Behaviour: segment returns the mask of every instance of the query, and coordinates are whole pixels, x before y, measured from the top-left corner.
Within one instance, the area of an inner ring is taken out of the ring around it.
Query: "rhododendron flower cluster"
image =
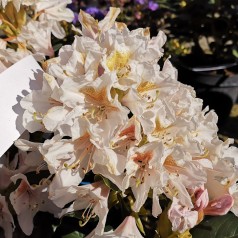
[[[21,59],[29,55],[33,55],[37,61],[45,60],[45,56],[52,57],[54,56],[54,51],[52,43],[52,34],[57,39],[62,39],[67,35],[62,25],[62,22],[72,22],[74,18],[74,14],[71,9],[67,8],[67,4],[71,3],[71,0],[52,0],[48,1],[42,0],[0,0],[0,24],[1,36],[6,36],[0,39],[0,72],[4,71],[7,68]]]
[[[19,221],[19,225],[26,234],[30,235],[33,229],[32,221],[37,211],[49,211],[59,218],[76,211],[82,211],[80,226],[84,225],[94,217],[98,218],[95,229],[86,237],[144,237],[137,228],[140,212],[148,200],[152,201],[151,214],[158,219],[164,208],[161,204],[161,198],[170,201],[167,215],[173,231],[182,233],[190,229],[203,220],[204,215],[222,215],[230,211],[238,216],[238,190],[236,184],[238,177],[238,149],[230,145],[232,140],[222,141],[217,137],[217,115],[203,106],[202,100],[196,97],[194,89],[177,81],[177,71],[167,58],[162,67],[157,63],[163,55],[163,46],[167,40],[165,34],[160,31],[157,36],[151,38],[148,28],[130,31],[124,23],[114,21],[121,10],[112,7],[104,19],[99,22],[85,12],[80,11],[79,18],[82,28],[78,30],[72,45],[65,45],[59,50],[59,55],[44,62],[44,73],[42,77],[42,89],[33,91],[20,101],[23,110],[23,126],[31,133],[41,131],[48,137],[42,142],[35,142],[25,139],[19,139],[14,143],[21,151],[16,156],[17,163],[9,164],[7,156],[3,157],[0,166],[0,174],[19,186],[10,194],[10,202],[4,196],[0,196],[0,225],[5,231],[6,237],[11,237],[10,233],[14,228],[12,216],[5,203],[11,202]],[[113,194],[117,194],[123,200],[129,199],[130,203],[126,203],[131,213],[124,217],[122,224],[113,231],[105,232],[110,200]],[[25,174],[29,171],[37,171],[36,176],[42,171],[48,171],[49,176],[44,178],[37,184],[30,184]],[[53,16],[50,11],[49,15],[44,11],[43,19]],[[95,181],[87,180],[91,175],[95,175]],[[37,8],[42,9],[40,3]]]

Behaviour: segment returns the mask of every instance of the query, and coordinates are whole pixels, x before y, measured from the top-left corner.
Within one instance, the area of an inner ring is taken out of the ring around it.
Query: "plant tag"
[[[19,102],[22,98],[28,94],[33,90],[41,89],[42,83],[42,77],[43,71],[35,59],[31,56],[27,56],[0,74],[0,156],[2,156],[13,143],[25,130],[22,125],[22,115],[24,111],[21,107]]]

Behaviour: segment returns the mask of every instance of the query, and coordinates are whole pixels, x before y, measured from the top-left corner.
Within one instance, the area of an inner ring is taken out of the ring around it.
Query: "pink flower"
[[[207,206],[204,210],[204,214],[207,215],[225,215],[232,207],[234,203],[234,200],[232,196],[228,194],[226,194],[218,198],[214,199],[209,202]]]
[[[200,211],[206,208],[209,202],[208,192],[207,189],[201,188],[200,188],[194,193],[195,199],[195,204],[194,202],[195,210]]]
[[[179,200],[175,197],[173,197],[173,201],[171,206],[168,212],[168,217],[172,224],[172,229],[173,231],[177,231],[181,233],[185,232],[188,229],[190,229],[196,225],[198,220],[198,213],[197,211],[193,211],[187,207],[184,206],[180,204]]]

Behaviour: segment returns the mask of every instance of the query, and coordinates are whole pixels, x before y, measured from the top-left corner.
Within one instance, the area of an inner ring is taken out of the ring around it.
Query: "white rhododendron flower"
[[[23,117],[23,124],[26,129],[30,132],[34,132],[38,130],[44,130],[44,129],[48,130],[55,131],[59,123],[63,123],[64,118],[71,110],[66,106],[64,106],[60,99],[58,82],[55,80],[53,76],[44,73],[43,78],[43,85],[42,90],[37,90],[33,91],[28,95],[21,101],[21,105],[25,110]],[[55,118],[56,116],[59,120],[56,122]],[[53,115],[54,119],[52,121],[51,119]],[[41,123],[44,121],[46,123]],[[35,98],[35,100],[31,99]]]
[[[42,88],[33,91],[20,100],[20,104],[24,111],[22,121],[26,130],[32,133],[30,140],[20,139],[15,142],[16,147],[24,151],[18,153],[13,161],[5,156],[0,159],[0,190],[10,189],[10,201],[16,213],[20,226],[25,234],[30,235],[33,229],[33,218],[38,211],[48,211],[60,217],[80,215],[80,226],[97,221],[94,231],[86,233],[87,237],[143,237],[143,218],[149,203],[151,210],[148,214],[148,219],[157,219],[167,211],[166,215],[171,222],[171,231],[183,233],[201,222],[205,215],[224,215],[230,211],[238,215],[238,190],[236,184],[238,180],[238,149],[231,146],[232,140],[222,141],[218,138],[217,116],[215,112],[203,107],[203,101],[196,97],[195,90],[190,86],[180,83],[177,79],[178,74],[168,57],[161,66],[157,63],[163,55],[163,46],[166,41],[166,36],[161,30],[152,39],[148,28],[129,30],[125,24],[115,21],[121,10],[112,7],[103,20],[98,21],[82,10],[78,13],[82,29],[77,29],[77,33],[72,44],[63,45],[57,52],[53,49],[51,35],[61,40],[65,35],[62,21],[71,22],[73,15],[66,5],[72,1],[57,0],[49,1],[38,1],[21,1],[30,5],[34,17],[26,22],[15,37],[11,38],[11,42],[22,46],[16,50],[7,48],[7,44],[0,42],[0,65],[3,70],[26,55],[32,54],[36,57],[48,59],[43,62]],[[105,232],[111,208],[118,209],[119,205],[123,215],[121,226],[116,224],[111,231]],[[36,183],[31,183],[30,177],[33,170],[37,172],[34,176],[39,176],[46,171],[45,177]],[[8,233],[14,226],[9,216],[3,228]],[[33,138],[36,133],[40,138]]]
[[[197,211],[193,211],[187,207],[185,207],[180,204],[178,199],[174,197],[170,208],[168,212],[168,217],[172,224],[172,228],[174,231],[178,231],[182,233],[191,228],[195,226],[197,222],[198,218],[198,213]]]
[[[124,221],[113,231],[106,232],[102,235],[98,235],[94,233],[96,233],[94,229],[86,238],[96,238],[105,237],[122,238],[120,237],[127,238],[133,238],[131,237],[141,238],[143,237],[140,233],[136,225],[135,218],[131,216],[129,216],[124,219]]]
[[[38,211],[47,211],[55,214],[59,213],[59,209],[54,205],[52,201],[48,199],[47,184],[43,182],[41,185],[35,186],[29,184],[25,175],[21,174],[16,174],[11,179],[15,184],[20,178],[21,182],[15,191],[11,193],[10,198],[11,203],[17,215],[18,221],[21,228],[26,235],[31,235],[33,228],[33,219],[35,215]]]
[[[57,189],[53,191],[53,196],[50,198],[60,207],[62,207],[73,200],[73,203],[62,211],[61,216],[70,212],[84,209],[82,216],[82,220],[80,221],[81,225],[86,224],[91,217],[99,216],[99,221],[95,230],[95,234],[102,235],[105,227],[106,219],[108,211],[108,204],[107,202],[109,194],[109,189],[106,185],[101,182],[96,182],[91,184],[79,186],[69,187],[65,189]]]
[[[18,42],[26,46],[26,48],[29,47],[33,50],[33,53],[38,52],[48,56],[53,56],[54,52],[52,47],[51,40],[52,27],[49,22],[46,22],[30,21],[27,25],[23,27],[21,32],[19,36],[17,38],[17,42]]]
[[[72,22],[72,21],[74,17],[74,13],[69,8],[65,7],[73,1],[71,0],[55,0],[47,1],[43,0],[39,0],[35,2],[35,11],[38,12],[42,12],[40,15],[40,21],[45,20],[50,20],[63,21]]]
[[[72,10],[67,7],[73,1],[69,0],[56,0],[52,1],[38,0],[0,0],[0,6],[3,10],[4,14],[1,17],[0,23],[3,31],[4,40],[6,44],[0,43],[0,71],[3,71],[21,59],[28,55],[33,55],[36,60],[40,62],[47,57],[54,57],[54,50],[52,46],[53,42],[52,33],[57,40],[62,39],[67,36],[65,30],[62,24],[63,21],[68,23],[72,22],[74,18],[74,14]]]

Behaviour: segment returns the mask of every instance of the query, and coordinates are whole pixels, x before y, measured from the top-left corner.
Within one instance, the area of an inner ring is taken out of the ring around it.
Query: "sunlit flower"
[[[144,145],[139,148],[133,147],[128,150],[128,157],[127,155],[128,160],[126,166],[126,175],[123,181],[124,189],[131,187],[136,200],[134,206],[135,211],[139,211],[141,207],[145,202],[146,198],[147,199],[150,188],[154,189],[158,186],[164,186],[160,177],[163,172],[162,165],[163,157],[167,157],[163,149],[162,144],[152,143]],[[154,196],[154,202],[159,202],[155,198],[157,198]]]
[[[99,217],[99,223],[95,229],[95,233],[102,236],[104,229],[107,215],[108,211],[108,206],[107,201],[109,193],[109,188],[101,182],[97,182],[87,185],[70,187],[62,189],[58,189],[54,191],[52,195],[50,195],[52,200],[60,207],[64,207],[64,205],[68,203],[73,201],[73,203],[62,211],[61,216],[68,213],[75,211],[82,210],[84,209],[80,223],[81,226],[84,226],[88,222],[90,218],[97,216]]]
[[[99,221],[95,229],[86,237],[142,237],[136,225],[135,218],[131,216],[127,217],[115,231],[104,232],[109,207],[117,204],[117,200],[121,199],[121,208],[136,216],[143,213],[148,200],[151,200],[151,214],[157,218],[163,211],[164,207],[161,198],[171,202],[167,215],[172,225],[172,231],[182,233],[192,228],[202,220],[205,215],[223,215],[230,211],[238,215],[238,190],[236,185],[238,178],[238,149],[231,146],[232,141],[223,142],[218,138],[217,115],[203,106],[202,100],[196,97],[195,90],[190,86],[180,83],[177,79],[178,73],[168,58],[161,67],[158,62],[163,55],[163,46],[166,40],[165,34],[161,30],[152,39],[148,28],[129,30],[126,25],[115,21],[120,12],[118,8],[111,7],[103,20],[98,20],[81,10],[78,17],[82,27],[78,29],[74,28],[77,34],[72,44],[61,46],[55,59],[51,39],[51,34],[58,38],[63,38],[65,33],[59,20],[70,21],[72,17],[71,11],[66,9],[66,4],[72,1],[55,0],[51,2],[41,0],[35,3],[34,19],[30,19],[13,42],[20,44],[23,50],[22,54],[13,54],[2,41],[0,52],[3,69],[23,55],[28,54],[51,57],[42,64],[45,71],[42,80],[42,89],[32,91],[19,102],[24,110],[23,119],[23,126],[32,133],[38,131],[47,132],[47,138],[40,142],[34,142],[21,139],[15,142],[16,146],[26,152],[28,156],[37,154],[36,164],[31,162],[31,170],[47,169],[49,176],[36,185],[30,184],[24,174],[30,168],[23,166],[13,166],[14,173],[8,168],[11,163],[1,163],[0,168],[3,172],[3,184],[0,184],[5,190],[9,184],[8,179],[14,182],[20,180],[19,186],[9,196],[22,230],[28,235],[32,234],[33,218],[37,211],[49,211],[62,217],[78,211],[82,214],[79,224],[83,226],[93,217],[98,216]],[[139,4],[145,4],[152,12],[159,7],[154,1],[135,1]],[[83,185],[89,175],[91,184]],[[49,207],[52,202],[59,208]]]
[[[121,9],[117,8],[110,7],[109,11],[103,20],[99,21],[99,22],[87,13],[81,10],[80,9],[79,18],[79,22],[81,23],[82,27],[82,31],[83,35],[91,37],[94,39],[98,37],[99,35],[99,33],[105,32],[111,28],[114,25],[116,17],[119,15]]]
[[[82,134],[82,136],[75,140],[67,139],[62,139],[58,136],[56,136],[50,140],[46,140],[45,143],[38,147],[43,157],[48,166],[49,170],[51,174],[55,174],[54,180],[61,180],[61,186],[64,187],[72,185],[78,185],[83,179],[86,173],[90,171],[93,166],[93,162],[92,158],[95,150],[94,145],[90,142],[90,138],[88,133]]]
[[[69,4],[73,1],[71,0],[53,0],[49,1],[39,0],[35,2],[35,11],[41,13],[39,19],[40,17],[40,21],[44,20],[48,20],[65,21],[70,22],[73,20],[74,16],[72,9],[66,8],[67,4]]]
[[[59,86],[56,80],[51,76],[47,74],[43,74],[43,85],[42,90],[34,90],[24,98],[21,101],[21,105],[25,110],[23,117],[23,126],[30,132],[34,132],[38,130],[45,130],[45,128],[52,131],[56,130],[58,125],[63,119],[70,111],[70,109],[64,106],[60,100],[59,91]]]
[[[49,22],[46,21],[42,22],[32,20],[30,21],[29,21],[27,25],[22,27],[21,33],[19,34],[17,38],[17,42],[21,44],[26,48],[30,49],[34,53],[36,52],[41,53],[44,55],[51,56],[51,58],[54,54],[54,51],[52,46],[51,39],[52,27]]]

